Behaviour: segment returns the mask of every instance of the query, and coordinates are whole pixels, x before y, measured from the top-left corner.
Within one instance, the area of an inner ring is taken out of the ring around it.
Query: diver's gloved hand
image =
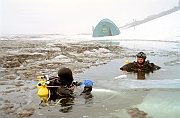
[[[87,86],[89,85],[85,86],[83,92],[81,93],[89,94],[92,90],[92,86]]]
[[[93,84],[92,80],[86,79],[88,80],[84,80],[83,84],[81,84],[81,87],[84,87],[84,89],[82,93],[86,93],[84,94],[89,93],[93,90],[92,89]]]
[[[84,83],[76,81],[75,81],[71,84],[78,86],[82,85]]]

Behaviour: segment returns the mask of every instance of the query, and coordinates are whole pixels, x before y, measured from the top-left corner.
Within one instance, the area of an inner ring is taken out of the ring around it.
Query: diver
[[[37,83],[38,92],[38,96],[42,99],[40,104],[38,105],[44,105],[41,103],[46,103],[47,106],[55,106],[59,103],[62,107],[62,109],[58,111],[65,113],[72,109],[72,105],[74,105],[74,101],[73,103],[75,97],[81,96],[86,100],[91,100],[93,97],[91,93],[93,84],[92,80],[88,79],[84,80],[84,82],[80,82],[74,81],[73,76],[72,70],[66,67],[63,67],[58,70],[58,77],[48,77],[47,75],[43,76],[39,76],[40,78],[40,80],[38,84]],[[77,86],[81,86],[83,89],[79,95],[75,94],[75,89]],[[55,105],[51,105],[48,104],[52,102],[50,101],[54,101]]]
[[[93,82],[88,79],[83,81],[85,82],[80,82],[74,81],[73,77],[73,73],[72,73],[71,69],[70,69],[66,67],[63,67],[59,69],[58,73],[58,77],[54,77],[50,78],[50,83],[48,85],[51,93],[50,100],[54,100],[62,97],[75,97],[76,95],[74,93],[75,88],[78,86],[84,87],[84,89],[80,95],[82,94],[86,94],[88,95],[90,94],[92,90]]]
[[[159,70],[161,67],[158,66],[153,63],[149,63],[151,62],[148,60],[146,62],[146,58],[147,58],[145,53],[144,52],[140,52],[136,55],[137,59],[137,63],[136,61],[126,64],[119,69],[123,71],[122,72],[125,74],[128,72],[133,72],[137,73],[138,80],[139,79],[145,79],[145,73],[149,73],[155,71],[155,70]]]

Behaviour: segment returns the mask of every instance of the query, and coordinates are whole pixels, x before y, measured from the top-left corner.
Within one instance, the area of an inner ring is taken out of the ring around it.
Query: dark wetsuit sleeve
[[[134,63],[131,63],[127,64],[121,67],[120,70],[132,71],[132,68],[134,68]]]
[[[151,66],[153,70],[157,70],[161,69],[161,67],[154,64],[155,63],[150,63]]]
[[[127,65],[125,65],[121,67],[120,70],[126,70],[127,69]]]
[[[143,66],[144,71],[152,71],[160,69],[161,67],[158,66],[153,63],[150,63],[148,59]]]

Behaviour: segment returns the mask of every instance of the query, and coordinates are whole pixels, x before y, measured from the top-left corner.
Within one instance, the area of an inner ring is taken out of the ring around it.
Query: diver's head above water
[[[147,58],[145,53],[144,52],[140,52],[136,55],[138,64],[144,64],[144,63],[146,59]]]

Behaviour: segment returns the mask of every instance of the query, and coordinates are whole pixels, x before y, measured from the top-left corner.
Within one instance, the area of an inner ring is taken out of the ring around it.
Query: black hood
[[[67,68],[68,67],[64,67],[60,69],[59,68],[58,74],[59,80],[61,83],[61,84],[69,86],[72,84],[73,78],[72,72],[71,69]]]

